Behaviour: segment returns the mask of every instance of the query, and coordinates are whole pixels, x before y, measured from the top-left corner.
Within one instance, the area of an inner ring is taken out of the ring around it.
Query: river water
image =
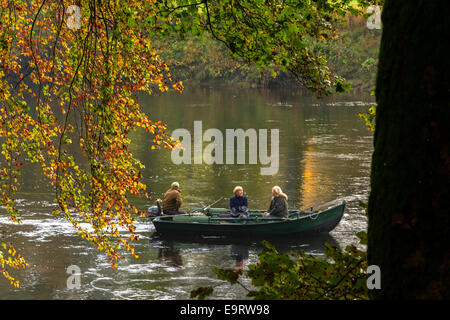
[[[179,181],[184,201],[182,208],[197,207],[211,203],[222,197],[231,197],[234,186],[241,185],[249,199],[249,208],[265,209],[269,206],[272,186],[279,185],[289,197],[289,209],[336,200],[345,200],[347,204],[345,214],[339,225],[329,235],[306,238],[277,239],[273,242],[279,251],[303,250],[315,255],[323,256],[323,241],[343,247],[349,244],[358,244],[356,233],[367,228],[367,221],[363,210],[357,203],[368,199],[373,135],[357,116],[358,112],[367,110],[373,101],[370,95],[346,95],[318,100],[294,90],[229,89],[204,87],[187,89],[182,94],[171,92],[156,96],[141,97],[140,102],[152,119],[167,122],[170,131],[182,128],[194,134],[194,121],[202,124],[202,133],[212,128],[222,132],[225,140],[226,129],[279,130],[279,164],[275,175],[261,175],[261,168],[269,167],[258,158],[256,164],[251,164],[248,155],[243,164],[173,164],[170,150],[150,150],[151,137],[139,131],[133,133],[133,154],[145,164],[143,176],[151,197],[161,197],[173,181]],[[214,238],[202,239],[168,238],[157,235],[151,222],[144,218],[138,218],[137,231],[141,240],[134,246],[141,258],[120,262],[117,269],[112,269],[104,253],[99,252],[78,236],[70,224],[61,217],[51,215],[53,195],[38,169],[31,167],[23,172],[21,191],[17,194],[22,223],[18,225],[11,223],[4,215],[0,215],[0,237],[13,239],[15,246],[30,264],[26,270],[12,272],[21,282],[21,288],[15,289],[5,280],[0,279],[0,299],[188,299],[191,290],[201,286],[215,286],[213,299],[246,299],[246,290],[238,285],[232,286],[218,279],[212,270],[216,267],[225,268],[242,267],[247,270],[249,264],[256,263],[261,247],[259,241],[248,239],[228,239]],[[69,289],[67,267],[77,265],[81,272],[79,289]],[[151,202],[138,201],[137,205],[142,208],[150,207]],[[217,207],[227,207],[227,200],[217,202]],[[251,287],[250,279],[243,278],[244,286]],[[269,133],[268,155],[272,143]],[[224,160],[229,149],[225,149]]]

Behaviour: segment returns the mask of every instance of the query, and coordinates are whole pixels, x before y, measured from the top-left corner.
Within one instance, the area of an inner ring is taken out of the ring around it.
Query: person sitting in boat
[[[266,212],[264,212],[264,216],[283,217],[285,218],[288,217],[288,204],[287,202],[288,198],[286,194],[284,194],[279,186],[274,186],[272,189],[272,194],[273,196],[271,201],[269,210]]]
[[[179,214],[185,214],[186,212],[178,209],[181,207],[183,200],[181,196],[181,192],[179,189],[179,183],[174,181],[171,185],[170,189],[166,191],[164,195],[163,202],[163,213],[166,214],[170,215]]]
[[[235,196],[231,197],[230,200],[230,211],[231,209],[230,215],[233,217],[244,217],[248,218],[248,199],[247,197],[243,195],[243,188],[240,186],[236,186],[233,191],[235,195]]]

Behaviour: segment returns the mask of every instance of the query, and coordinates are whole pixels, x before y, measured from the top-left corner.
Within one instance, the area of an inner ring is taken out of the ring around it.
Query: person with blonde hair
[[[230,211],[231,209],[230,215],[233,217],[244,217],[248,218],[248,199],[247,197],[243,195],[243,188],[240,186],[236,186],[233,191],[234,195],[234,196],[230,198]]]
[[[266,212],[264,212],[264,216],[284,217],[288,217],[288,203],[287,205],[288,196],[284,193],[283,193],[281,188],[278,186],[274,186],[272,189],[272,196],[273,196],[271,201],[269,210]]]

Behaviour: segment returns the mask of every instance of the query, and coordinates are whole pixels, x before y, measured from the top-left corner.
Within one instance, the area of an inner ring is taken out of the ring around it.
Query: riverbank
[[[299,89],[296,80],[288,73],[278,71],[275,79],[269,70],[260,71],[256,66],[232,59],[229,55],[226,47],[221,43],[209,37],[200,38],[193,36],[189,36],[182,41],[174,41],[166,40],[157,42],[162,59],[166,62],[175,78],[182,80],[185,86],[202,86],[250,88],[275,88],[282,87]],[[355,93],[370,92],[375,85],[376,68],[378,57],[378,49],[381,36],[380,30],[367,30],[365,18],[348,16],[346,25],[339,28],[337,39],[323,41],[309,40],[308,44],[317,54],[326,56],[331,70],[335,73],[345,78],[352,87]]]

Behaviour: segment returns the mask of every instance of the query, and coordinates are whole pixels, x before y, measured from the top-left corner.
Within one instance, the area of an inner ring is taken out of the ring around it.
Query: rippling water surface
[[[279,171],[273,176],[261,176],[262,163],[237,165],[172,164],[170,150],[150,150],[151,138],[142,132],[133,132],[133,152],[146,166],[143,172],[144,180],[152,197],[160,197],[174,180],[180,183],[184,201],[183,208],[197,207],[214,202],[221,197],[230,197],[235,184],[243,186],[251,208],[266,209],[270,202],[272,185],[279,185],[289,197],[289,208],[296,208],[337,199],[348,201],[343,221],[329,235],[310,238],[279,239],[273,242],[280,251],[304,250],[312,254],[323,255],[323,241],[344,247],[358,242],[356,233],[366,228],[366,218],[363,210],[358,204],[359,200],[366,201],[369,193],[369,178],[372,147],[372,135],[357,116],[357,112],[365,111],[372,102],[371,96],[344,96],[320,101],[288,90],[224,89],[199,88],[186,90],[183,94],[171,93],[159,96],[141,98],[141,103],[152,119],[165,121],[171,130],[183,127],[193,133],[194,121],[202,121],[203,131],[215,127],[225,134],[225,129],[279,129]],[[4,215],[0,215],[0,231],[11,239],[30,265],[25,271],[13,272],[22,283],[19,289],[12,288],[6,281],[0,279],[0,299],[188,299],[191,290],[201,286],[215,286],[213,298],[224,299],[246,299],[246,290],[239,286],[230,286],[216,277],[212,271],[214,267],[229,268],[237,266],[247,268],[249,264],[256,263],[261,246],[257,240],[211,238],[205,239],[163,238],[155,234],[153,224],[144,218],[139,219],[137,231],[141,239],[135,247],[141,258],[121,262],[116,270],[111,269],[108,258],[79,237],[69,223],[61,217],[51,215],[53,197],[44,178],[40,177],[39,168],[30,166],[23,173],[21,191],[18,195],[22,221],[20,225],[12,224]],[[78,265],[81,271],[81,289],[67,289],[67,268],[71,265]],[[224,199],[215,206],[226,207],[228,202]],[[152,203],[136,202],[143,209]],[[245,285],[251,287],[249,279],[244,279]]]

